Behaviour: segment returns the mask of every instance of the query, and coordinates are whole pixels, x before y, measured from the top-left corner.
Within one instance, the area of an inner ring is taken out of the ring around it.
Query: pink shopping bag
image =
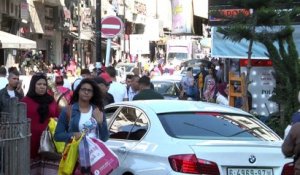
[[[117,157],[114,153],[114,152],[109,149],[100,139],[86,137],[86,139],[88,143],[90,160],[91,169],[91,173],[95,175],[106,175],[110,173],[119,166],[119,161]]]

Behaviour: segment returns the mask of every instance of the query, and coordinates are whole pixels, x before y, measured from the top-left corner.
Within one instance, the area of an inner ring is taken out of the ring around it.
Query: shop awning
[[[37,47],[37,45],[35,41],[31,40],[15,35],[11,34],[6,32],[0,31],[0,48],[5,48],[22,49],[32,49]]]

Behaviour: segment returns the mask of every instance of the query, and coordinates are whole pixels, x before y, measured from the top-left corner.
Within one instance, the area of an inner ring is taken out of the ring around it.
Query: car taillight
[[[282,174],[280,175],[294,175],[294,163],[292,162],[285,164],[283,168]]]
[[[171,166],[174,171],[183,173],[192,174],[197,174],[216,175],[220,175],[219,170],[216,163],[206,160],[201,159],[197,159],[197,157],[193,154],[184,154],[180,155],[174,155],[169,157],[169,162]]]

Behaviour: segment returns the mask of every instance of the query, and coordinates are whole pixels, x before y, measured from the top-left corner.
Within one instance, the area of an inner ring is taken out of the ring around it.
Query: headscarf
[[[45,123],[43,122],[47,119],[49,112],[49,104],[51,104],[54,100],[54,98],[46,92],[45,94],[41,95],[37,94],[35,90],[35,86],[38,80],[43,79],[46,81],[46,85],[48,86],[48,83],[46,75],[41,73],[39,73],[34,75],[33,75],[31,79],[29,89],[26,96],[30,98],[39,104],[37,111],[39,115],[40,119],[40,123]]]
[[[208,85],[204,93],[204,97],[206,101],[210,102],[214,102],[215,98],[214,100],[216,93],[216,84],[214,79],[209,79],[207,83],[208,83]],[[212,86],[209,86],[210,85]]]

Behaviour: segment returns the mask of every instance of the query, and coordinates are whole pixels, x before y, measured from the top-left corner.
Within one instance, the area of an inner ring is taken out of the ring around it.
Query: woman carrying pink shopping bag
[[[83,79],[77,87],[74,92],[71,101],[71,106],[63,109],[60,115],[57,125],[54,137],[55,141],[63,141],[69,143],[74,137],[77,141],[81,137],[83,132],[84,132],[86,136],[99,139],[103,141],[107,141],[108,137],[108,131],[106,119],[103,110],[102,96],[101,95],[100,90],[96,82],[91,79]],[[81,173],[86,173],[85,170]]]

